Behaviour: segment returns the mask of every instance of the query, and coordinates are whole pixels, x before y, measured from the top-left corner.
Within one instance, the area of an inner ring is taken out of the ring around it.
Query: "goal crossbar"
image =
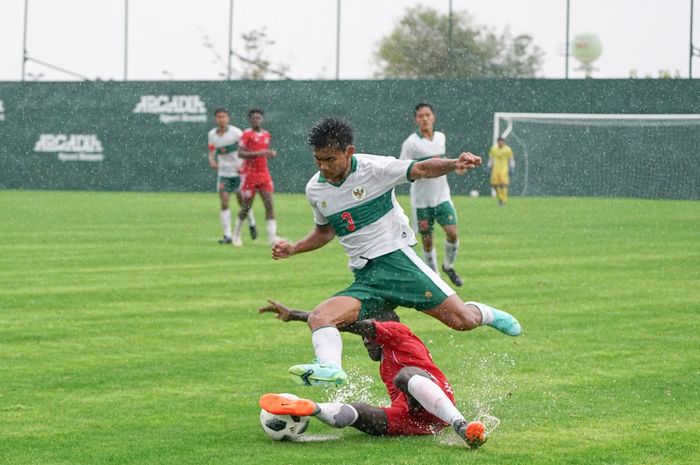
[[[511,132],[513,121],[522,120],[572,120],[625,121],[687,121],[700,122],[700,114],[603,114],[581,113],[522,113],[494,112],[493,133],[493,143],[496,144],[496,139],[500,136],[505,138]],[[500,120],[508,121],[508,125],[502,133],[500,130]]]

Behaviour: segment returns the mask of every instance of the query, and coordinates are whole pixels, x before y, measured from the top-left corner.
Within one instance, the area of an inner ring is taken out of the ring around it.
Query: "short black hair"
[[[344,151],[348,146],[353,144],[353,129],[349,122],[335,117],[330,117],[319,121],[312,127],[307,139],[307,143],[316,149],[320,149],[328,147],[336,148]]]
[[[252,108],[254,109],[250,109],[248,113],[248,117],[250,117],[254,114],[259,114],[264,117],[264,113],[262,109],[256,108]]]
[[[214,116],[215,116],[219,113],[224,113],[228,115],[229,115],[229,111],[225,108],[221,107],[214,110]]]
[[[426,107],[430,109],[432,113],[435,113],[433,106],[431,104],[423,102],[421,102],[416,105],[414,109],[414,116],[416,116],[419,110]]]
[[[498,136],[497,141],[501,141],[505,142],[505,138],[501,137],[499,137]]]

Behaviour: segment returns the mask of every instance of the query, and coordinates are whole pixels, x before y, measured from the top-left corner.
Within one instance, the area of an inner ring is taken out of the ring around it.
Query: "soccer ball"
[[[272,439],[276,441],[293,441],[300,437],[306,430],[309,424],[309,417],[284,415],[278,415],[272,414],[262,409],[260,415],[260,420],[263,431]]]
[[[260,414],[260,421],[263,431],[272,439],[278,441],[292,441],[298,439],[306,430],[309,424],[309,417],[302,416],[280,415],[273,414],[268,412],[263,409]],[[290,394],[283,394],[292,398],[297,397]]]
[[[477,190],[471,190],[469,193],[470,197],[475,198],[479,196],[479,191]]]

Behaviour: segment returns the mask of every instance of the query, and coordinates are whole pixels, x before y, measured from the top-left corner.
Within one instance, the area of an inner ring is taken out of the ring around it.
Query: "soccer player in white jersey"
[[[229,111],[223,108],[219,108],[214,111],[216,127],[208,132],[208,158],[211,168],[217,171],[217,191],[219,195],[221,204],[220,219],[223,229],[223,238],[219,240],[220,244],[232,244],[231,221],[231,211],[229,207],[230,193],[234,192],[240,206],[242,202],[240,189],[242,182],[239,170],[242,163],[237,153],[242,133],[241,129],[230,125]],[[257,236],[255,220],[251,209],[248,214],[251,236],[254,240]]]
[[[433,226],[436,221],[444,230],[447,237],[444,244],[445,253],[442,264],[442,269],[456,286],[461,287],[463,282],[453,266],[456,259],[459,245],[457,229],[457,214],[451,199],[449,186],[446,175],[435,178],[415,180],[410,187],[410,194],[414,225],[421,236],[424,260],[433,270],[437,271],[437,255],[433,239]],[[405,160],[423,160],[431,158],[441,158],[446,156],[446,139],[444,133],[434,130],[435,114],[432,106],[427,103],[419,103],[414,109],[414,117],[418,130],[409,136],[402,144],[400,159]]]
[[[337,327],[351,324],[359,319],[370,319],[401,306],[417,309],[460,331],[470,330],[482,325],[489,325],[508,335],[517,336],[523,331],[517,320],[509,314],[481,303],[462,301],[442,279],[416,255],[412,248],[416,241],[406,216],[395,198],[394,187],[402,183],[441,176],[453,171],[465,171],[481,165],[481,158],[470,153],[461,153],[457,159],[432,158],[424,161],[399,160],[391,157],[355,153],[352,128],[343,120],[328,118],[317,123],[311,130],[307,141],[312,147],[318,171],[306,185],[306,195],[313,211],[315,226],[306,237],[294,243],[279,239],[273,245],[272,258],[277,260],[321,248],[337,235],[349,258],[349,265],[355,276],[354,283],[317,306],[308,318],[316,359],[315,363],[293,366],[288,370],[307,384],[343,384],[348,378],[341,365],[342,341]]]

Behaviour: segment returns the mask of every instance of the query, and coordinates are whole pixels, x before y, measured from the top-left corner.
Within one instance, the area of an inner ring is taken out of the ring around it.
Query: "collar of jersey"
[[[425,139],[425,138],[422,134],[420,130],[420,129],[416,131],[416,133],[420,139]],[[435,129],[433,129],[433,138],[428,140],[433,141],[435,137]]]
[[[226,128],[226,129],[223,134],[220,135],[220,137],[227,133],[231,128],[231,125],[228,125]],[[218,126],[215,131],[215,134],[218,135],[219,135],[218,130]]]
[[[355,156],[352,156],[351,161],[351,169],[347,177],[344,179],[338,184],[333,183],[329,181],[319,172],[319,177],[318,182],[321,183],[325,182],[336,187],[340,187],[350,175],[351,174],[356,171],[357,165],[357,161]]]

